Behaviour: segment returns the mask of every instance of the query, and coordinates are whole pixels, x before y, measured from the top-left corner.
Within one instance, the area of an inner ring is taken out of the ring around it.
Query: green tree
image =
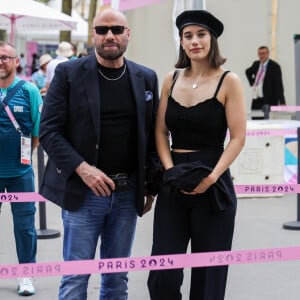
[[[89,12],[88,21],[88,36],[87,47],[89,48],[93,47],[92,38],[92,33],[91,35],[92,29],[92,23],[94,18],[96,14],[97,6],[97,0],[90,0]]]
[[[0,40],[2,41],[6,41],[7,39],[7,34],[6,30],[0,30]]]
[[[72,0],[62,0],[62,12],[70,16],[71,16],[72,10]],[[66,41],[71,42],[71,31],[60,31],[60,42],[62,41]]]

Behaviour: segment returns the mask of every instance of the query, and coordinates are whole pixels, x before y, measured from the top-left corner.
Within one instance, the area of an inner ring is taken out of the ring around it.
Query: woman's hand
[[[182,193],[189,195],[192,195],[201,194],[207,191],[208,188],[214,184],[217,180],[218,179],[215,179],[212,173],[205,177],[200,181],[200,183],[194,188],[195,189],[191,192],[182,191]]]

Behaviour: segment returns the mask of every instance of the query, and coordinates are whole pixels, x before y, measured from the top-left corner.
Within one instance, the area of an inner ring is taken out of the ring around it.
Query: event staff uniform
[[[17,131],[4,109],[0,110],[0,145],[0,192],[33,192],[34,190],[34,177],[32,164],[22,164],[20,160],[20,132]],[[30,263],[36,261],[36,243],[37,245],[34,217],[36,211],[34,202],[11,202],[11,208],[13,217],[15,241],[19,263]],[[29,136],[38,136],[40,116],[40,109],[42,104],[42,100],[38,89],[32,83],[26,82],[9,102],[8,105],[15,118],[20,126],[22,134]],[[20,80],[17,76],[13,83],[6,89],[1,88],[2,97],[8,93]]]

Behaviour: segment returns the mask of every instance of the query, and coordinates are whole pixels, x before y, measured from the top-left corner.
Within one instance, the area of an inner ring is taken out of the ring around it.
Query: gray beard
[[[3,80],[9,78],[10,74],[10,73],[1,74],[1,71],[0,73],[0,79]]]

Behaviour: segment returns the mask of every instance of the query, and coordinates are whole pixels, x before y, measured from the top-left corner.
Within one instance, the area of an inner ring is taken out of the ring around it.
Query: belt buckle
[[[128,190],[128,174],[124,173],[118,173],[116,174],[108,176],[114,181],[115,185],[115,191],[122,192]]]

